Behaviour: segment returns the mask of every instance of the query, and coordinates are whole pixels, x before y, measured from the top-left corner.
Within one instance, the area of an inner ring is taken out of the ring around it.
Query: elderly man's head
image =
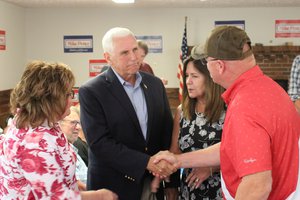
[[[104,54],[104,57],[108,63],[125,81],[130,81],[135,80],[135,76],[138,71],[140,67],[140,52],[138,49],[138,45],[135,37],[133,33],[127,28],[116,27],[109,30],[104,36],[102,42]]]
[[[70,114],[63,119],[60,123],[60,128],[61,126],[62,131],[66,136],[69,142],[73,144],[78,138],[79,133],[81,129],[80,120],[79,114],[76,111],[75,107],[71,107],[70,110],[71,110]]]

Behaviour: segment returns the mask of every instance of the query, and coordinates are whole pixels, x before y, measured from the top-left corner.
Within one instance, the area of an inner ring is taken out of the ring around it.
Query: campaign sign
[[[73,36],[75,35],[70,35],[68,36],[64,36],[64,52],[67,53],[84,53],[93,52],[93,36],[91,35],[79,35]]]

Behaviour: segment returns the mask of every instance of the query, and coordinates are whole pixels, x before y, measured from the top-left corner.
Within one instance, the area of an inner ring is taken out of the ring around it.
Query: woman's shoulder
[[[67,141],[63,134],[58,126],[55,126],[51,127],[42,125],[34,128],[28,127],[30,128],[20,129],[13,129],[10,136],[14,141],[18,147],[20,152],[23,149],[27,149],[27,151],[23,151],[21,152],[26,152],[30,150],[45,151],[56,151],[56,150],[59,146],[63,147],[66,145]]]

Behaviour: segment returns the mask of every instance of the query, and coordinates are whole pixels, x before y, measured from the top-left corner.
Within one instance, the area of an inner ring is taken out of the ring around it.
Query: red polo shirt
[[[243,176],[268,170],[272,170],[272,190],[268,199],[286,199],[290,194],[294,192],[297,184],[299,165],[299,155],[298,144],[300,128],[300,118],[296,111],[294,106],[286,92],[275,82],[271,79],[263,74],[259,67],[255,66],[240,76],[231,87],[226,90],[222,96],[228,107],[225,120],[222,138],[220,155],[222,176],[225,184],[222,186],[226,199],[231,199],[225,194],[228,193],[234,197]]]

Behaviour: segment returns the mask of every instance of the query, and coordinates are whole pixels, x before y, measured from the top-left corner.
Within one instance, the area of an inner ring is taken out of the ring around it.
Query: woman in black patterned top
[[[174,124],[172,144],[170,151],[177,154],[203,149],[221,141],[221,137],[225,114],[224,107],[224,103],[221,97],[223,90],[220,86],[215,84],[210,77],[205,60],[202,55],[197,55],[193,54],[194,50],[192,50],[192,57],[188,57],[184,64],[183,72],[184,76],[183,80],[184,84],[182,104],[178,108],[174,118]],[[183,169],[181,178],[180,195],[179,193],[180,199],[187,200],[199,200],[222,199],[220,174],[218,167],[210,167],[208,168],[203,168]]]

